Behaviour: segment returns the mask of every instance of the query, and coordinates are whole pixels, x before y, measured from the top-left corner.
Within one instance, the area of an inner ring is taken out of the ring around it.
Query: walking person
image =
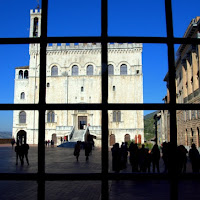
[[[199,159],[200,161],[199,157],[199,153],[197,149],[195,144],[192,144],[191,149],[189,151],[189,157],[191,161],[192,167],[193,174],[194,173],[198,173],[199,171]]]
[[[29,145],[25,143],[26,144],[24,144],[21,146],[22,150],[22,159],[23,161],[25,156],[25,158],[27,163],[29,166],[29,162],[28,155]],[[24,160],[23,162],[24,165]]]
[[[156,143],[153,147],[151,152],[152,156],[153,169],[153,173],[155,173],[155,168],[156,168],[158,173],[160,173],[159,165],[160,157],[160,151],[157,144]]]
[[[85,151],[86,161],[88,161],[90,152],[91,152],[91,147],[89,143],[87,142],[85,142]]]
[[[15,139],[14,138],[11,140],[12,150],[15,143]]]
[[[76,145],[75,143],[74,152],[74,156],[76,156],[76,160],[78,161],[80,153],[81,145],[80,147],[81,142],[79,141],[77,141]]]
[[[112,152],[112,169],[115,173],[119,173],[121,168],[121,151],[119,147],[119,143],[115,143],[112,148],[111,150]]]
[[[21,146],[19,146],[19,142],[18,140],[15,147],[16,157],[16,165],[18,165],[18,158],[20,161],[22,165],[22,155]]]

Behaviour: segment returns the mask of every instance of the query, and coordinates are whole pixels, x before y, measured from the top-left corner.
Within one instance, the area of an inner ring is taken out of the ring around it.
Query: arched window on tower
[[[28,70],[25,70],[24,75],[24,79],[28,79]]]
[[[114,66],[111,64],[109,64],[108,67],[108,75],[114,75]]]
[[[54,123],[55,121],[55,115],[54,111],[49,111],[47,114],[47,122],[50,123]]]
[[[23,79],[23,71],[21,69],[19,72],[19,76],[18,77],[19,79]]]
[[[20,99],[25,99],[25,93],[23,91],[20,95]]]
[[[87,68],[87,75],[93,75],[93,66],[92,65],[88,65]]]
[[[33,37],[38,37],[38,19],[36,16],[34,19],[33,35]]]
[[[77,76],[78,74],[78,67],[79,66],[75,65],[73,66],[72,67],[72,76]]]
[[[58,76],[58,67],[57,66],[53,66],[51,69],[51,76]]]
[[[19,123],[26,123],[26,112],[25,111],[21,111],[19,114]]]
[[[122,64],[120,67],[120,75],[127,75],[127,65],[126,64]]]

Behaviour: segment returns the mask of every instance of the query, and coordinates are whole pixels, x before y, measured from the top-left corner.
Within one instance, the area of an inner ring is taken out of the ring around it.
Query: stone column
[[[188,90],[188,94],[189,96],[192,92],[193,94],[193,83],[191,83],[192,73],[190,62],[190,53],[187,53],[186,63],[187,69],[187,80]]]
[[[183,80],[182,79],[183,85],[183,99],[188,96],[186,83],[187,81],[187,75],[186,71],[187,69],[186,65],[186,61],[184,58],[181,62],[182,66],[182,70]]]
[[[193,78],[193,89],[194,91],[198,89],[199,87],[198,76],[197,78],[198,69],[197,60],[196,47],[194,44],[192,47],[192,67],[193,71],[192,69],[193,74],[192,72]]]

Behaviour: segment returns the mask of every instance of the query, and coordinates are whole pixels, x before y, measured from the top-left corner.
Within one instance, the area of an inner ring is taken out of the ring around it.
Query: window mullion
[[[45,103],[46,93],[46,56],[47,36],[47,18],[48,4],[48,0],[43,0],[42,3],[42,15],[41,22],[40,51],[40,75],[39,96],[39,104],[40,108],[39,113],[39,134],[38,139],[39,137],[38,146],[38,199],[45,199],[45,148],[44,144],[45,138],[45,112],[46,106],[45,108],[46,102]]]
[[[102,110],[102,183],[101,190],[102,192],[101,199],[105,199],[103,200],[109,199],[108,184],[108,101],[107,103],[108,97],[108,70],[107,65],[108,61],[107,56],[107,22],[108,18],[107,11],[108,13],[107,6],[107,0],[101,0],[101,37],[102,51],[101,56],[102,76],[102,82],[101,86],[102,98],[103,109]]]
[[[171,0],[165,0],[166,19],[167,31],[167,37],[168,43],[167,41],[168,49],[168,62],[169,80],[170,106],[170,144],[169,165],[170,185],[170,199],[178,199],[178,186],[177,167],[177,159],[176,155],[177,145],[177,138],[176,117],[176,95],[175,74],[175,68],[174,49],[174,45],[173,40],[174,42],[173,30],[172,9]]]

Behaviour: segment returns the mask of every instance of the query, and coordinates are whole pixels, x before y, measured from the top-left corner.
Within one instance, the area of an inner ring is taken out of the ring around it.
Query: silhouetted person
[[[146,149],[147,152],[146,157],[147,155],[146,160],[148,173],[150,173],[151,165],[152,159],[152,155],[150,150],[148,149]]]
[[[195,144],[192,144],[191,149],[189,151],[189,157],[191,161],[193,173],[195,173],[199,172],[199,153],[197,149],[196,148]]]
[[[130,157],[130,163],[132,167],[132,172],[138,172],[138,148],[137,144],[136,144],[132,142],[131,143],[129,147]]]
[[[123,143],[125,142],[122,142],[121,149],[121,169],[125,169],[127,167],[126,164],[127,166],[127,161],[128,151],[127,142]]]
[[[14,138],[11,140],[12,150],[15,143],[15,139]]]
[[[160,153],[160,151],[157,144],[155,144],[152,149],[151,153],[152,157],[153,169],[153,173],[155,173],[155,169],[156,167],[158,174],[160,172],[159,167]]]
[[[119,143],[115,143],[112,148],[111,150],[112,152],[112,170],[117,173],[121,172],[120,171],[121,165],[120,167],[121,163],[121,154],[119,146]]]
[[[60,138],[61,141],[61,145],[63,141],[63,140],[62,136],[61,139]]]
[[[186,148],[182,145],[181,145],[177,147],[177,154],[178,168],[178,172],[181,173],[183,172],[184,174],[186,171],[187,155],[188,152]]]
[[[148,154],[147,156],[148,152],[146,148],[145,150],[145,145],[143,144],[141,149],[139,149],[139,171],[142,172],[146,172],[147,166],[147,158]]]
[[[29,145],[25,143],[26,144],[22,144],[21,149],[22,147],[22,166],[24,163],[24,156],[28,165],[29,165],[29,161],[28,156]]]
[[[80,154],[81,145],[80,147],[81,142],[79,141],[77,141],[76,145],[75,143],[74,152],[74,156],[76,156],[77,162]]]
[[[85,151],[86,161],[88,161],[90,152],[91,152],[91,146],[89,142],[85,142]]]
[[[20,161],[22,165],[22,149],[20,145],[19,147],[19,142],[18,140],[15,147],[16,157],[16,165],[18,165],[18,158]]]
[[[169,143],[164,142],[163,144],[162,151],[162,158],[164,162],[165,167],[164,172],[164,173],[168,172],[169,158]]]

